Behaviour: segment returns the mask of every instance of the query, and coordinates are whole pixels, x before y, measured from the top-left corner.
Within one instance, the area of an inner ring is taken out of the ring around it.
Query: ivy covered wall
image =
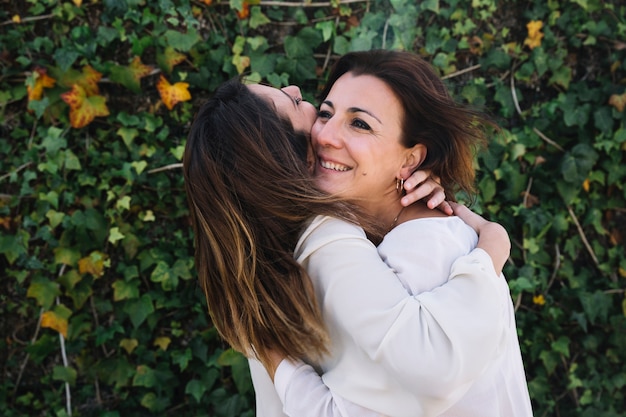
[[[193,115],[218,84],[240,73],[276,86],[298,84],[312,102],[337,56],[354,49],[389,48],[412,50],[437,67],[455,96],[492,113],[504,130],[478,158],[480,197],[474,209],[507,227],[514,245],[506,273],[517,310],[518,328],[536,416],[623,417],[626,405],[626,5],[620,0],[345,0],[341,1],[83,0],[0,0],[0,336],[0,408],[3,416],[253,416],[254,399],[245,360],[220,341],[209,320],[204,300],[195,280],[192,239],[180,168],[185,139]]]

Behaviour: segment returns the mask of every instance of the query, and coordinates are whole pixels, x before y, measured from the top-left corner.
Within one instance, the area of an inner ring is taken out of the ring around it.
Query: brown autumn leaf
[[[78,76],[74,78],[73,83],[80,85],[85,91],[87,96],[90,96],[99,94],[99,90],[98,83],[102,77],[102,74],[88,65],[82,68],[82,72]]]
[[[620,95],[615,94],[611,95],[608,103],[614,107],[620,112],[623,112],[625,107],[626,107],[626,92]]]
[[[60,316],[53,311],[47,311],[42,314],[41,319],[41,327],[50,328],[57,331],[67,338],[68,323],[67,319]]]
[[[250,13],[249,6],[249,2],[244,0],[242,7],[242,9],[237,11],[237,17],[242,20],[248,18]]]
[[[187,101],[191,99],[191,96],[188,90],[189,83],[179,82],[172,85],[162,74],[157,84],[157,88],[163,102],[168,109],[172,110],[177,103]]]
[[[41,99],[43,95],[43,88],[50,88],[54,86],[56,82],[55,79],[47,75],[47,69],[39,67],[33,71],[34,84],[30,86],[30,82],[27,86],[28,98],[29,101],[37,101]]]
[[[93,95],[89,96],[84,88],[78,84],[74,84],[71,91],[61,94],[61,98],[70,106],[70,123],[73,128],[81,128],[86,126],[99,116],[109,116],[109,111],[106,105],[106,98],[99,95]]]
[[[103,275],[105,264],[106,256],[107,255],[97,251],[93,251],[89,256],[82,258],[78,261],[78,265],[79,273],[82,274],[88,273],[92,275],[97,278]]]

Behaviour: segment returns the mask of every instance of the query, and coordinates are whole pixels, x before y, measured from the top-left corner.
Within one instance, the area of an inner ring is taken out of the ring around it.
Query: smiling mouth
[[[342,172],[350,170],[351,168],[347,166],[331,162],[320,160],[320,164],[323,168],[331,170],[336,171]]]

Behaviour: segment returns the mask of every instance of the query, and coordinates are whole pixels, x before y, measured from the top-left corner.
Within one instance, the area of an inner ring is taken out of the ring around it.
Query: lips
[[[351,170],[352,168],[338,163],[327,161],[320,159],[320,164],[323,168],[335,171],[342,172]]]

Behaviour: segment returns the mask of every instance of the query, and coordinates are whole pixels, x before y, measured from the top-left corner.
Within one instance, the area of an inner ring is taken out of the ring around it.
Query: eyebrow
[[[294,107],[297,111],[297,104],[295,98],[294,98],[281,89],[278,90],[280,91],[288,97],[294,106]]]
[[[381,125],[383,124],[380,119],[371,112],[367,110],[357,107],[350,107],[349,109],[348,107],[348,112],[352,113],[356,113],[360,112],[365,113],[377,120]],[[333,109],[334,109],[334,106],[331,100],[326,100],[322,102]]]

